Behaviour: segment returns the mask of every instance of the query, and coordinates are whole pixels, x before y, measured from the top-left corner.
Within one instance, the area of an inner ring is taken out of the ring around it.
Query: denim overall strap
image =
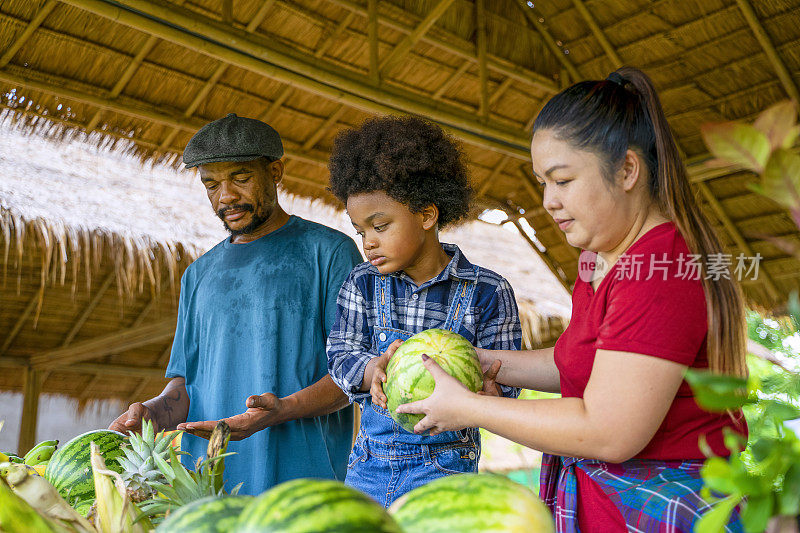
[[[378,313],[381,327],[391,327],[391,284],[389,278],[385,275],[375,276],[375,296],[378,303],[379,309]]]
[[[442,328],[456,333],[460,330],[464,315],[469,307],[477,283],[479,271],[479,267],[474,266],[475,278],[475,282],[470,282],[466,280],[462,280],[457,287],[457,293],[449,310],[448,315]]]

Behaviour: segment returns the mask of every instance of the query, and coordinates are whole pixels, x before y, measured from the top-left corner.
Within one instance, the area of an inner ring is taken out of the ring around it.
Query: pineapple
[[[122,478],[127,489],[128,495],[133,502],[138,503],[153,497],[157,493],[152,483],[164,483],[168,481],[157,465],[169,456],[174,435],[162,431],[154,435],[153,424],[149,421],[143,421],[141,434],[132,433],[128,444],[123,450],[125,457],[119,457],[119,463],[125,469],[122,473]]]
[[[207,458],[197,460],[195,471],[188,470],[180,463],[177,455],[171,447],[167,450],[169,457],[169,462],[159,456],[155,460],[164,480],[150,483],[158,493],[158,497],[143,502],[140,507],[144,513],[156,522],[167,513],[191,502],[209,496],[224,496],[223,483],[224,458],[234,452],[225,453],[230,435],[230,427],[221,420],[212,432],[207,450]],[[235,495],[241,487],[241,483],[232,490],[230,494]]]

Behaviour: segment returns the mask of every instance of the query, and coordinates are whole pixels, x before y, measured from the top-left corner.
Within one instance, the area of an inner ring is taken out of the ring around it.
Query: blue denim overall
[[[371,398],[363,400],[360,430],[350,456],[345,483],[364,492],[386,507],[407,492],[437,478],[452,474],[477,471],[480,448],[479,430],[472,428],[430,436],[418,435],[408,432],[395,422],[387,410],[372,403]],[[382,354],[395,339],[407,340],[414,332],[393,328],[391,309],[392,304],[390,279],[386,276],[375,276],[375,297],[378,304],[380,325],[373,328],[372,351]],[[477,282],[461,280],[458,286],[456,296],[451,303],[445,322],[440,328],[458,332],[471,300]],[[475,268],[477,280],[478,267]]]

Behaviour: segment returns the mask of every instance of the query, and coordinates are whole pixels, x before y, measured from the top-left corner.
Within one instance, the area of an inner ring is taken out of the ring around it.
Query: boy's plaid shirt
[[[343,284],[337,299],[337,316],[327,341],[328,369],[335,383],[355,402],[370,397],[369,393],[359,392],[367,362],[372,358],[381,355],[372,351],[373,327],[379,323],[379,306],[374,293],[374,276],[381,276],[376,267],[366,262],[355,267]],[[450,263],[438,276],[419,287],[403,272],[390,274],[392,305],[392,327],[415,333],[443,325],[460,280],[476,281],[475,267],[464,256],[456,245],[442,243],[442,247],[451,258]],[[519,350],[521,346],[521,329],[517,305],[510,284],[501,276],[490,270],[479,267],[472,303],[465,313],[459,333],[479,348],[501,350]],[[503,386],[503,396],[518,397],[519,389]]]

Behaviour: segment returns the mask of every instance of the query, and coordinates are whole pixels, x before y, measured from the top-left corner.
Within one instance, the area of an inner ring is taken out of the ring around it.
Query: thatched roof
[[[420,114],[440,123],[462,141],[483,206],[500,207],[514,220],[524,217],[533,227],[552,271],[568,286],[576,279],[576,254],[543,210],[528,165],[528,130],[543,102],[563,85],[579,79],[600,78],[623,63],[643,68],[655,81],[700,197],[732,253],[764,256],[760,280],[745,286],[750,301],[770,308],[784,301],[790,290],[798,287],[800,264],[758,234],[799,236],[783,208],[745,188],[752,175],[703,166],[708,156],[698,131],[702,122],[749,118],[770,104],[787,97],[799,100],[800,42],[800,0],[682,2],[678,0],[556,0],[545,2],[518,0],[236,0],[6,0],[0,8],[0,102],[9,120],[17,120],[31,131],[58,136],[87,133],[93,142],[118,144],[143,159],[174,161],[191,134],[202,124],[232,111],[270,121],[286,139],[289,192],[329,201],[325,161],[335,133],[377,113]]]
[[[83,142],[61,143],[27,136],[9,127],[0,129],[0,249],[3,257],[0,284],[0,368],[14,370],[0,372],[0,390],[21,390],[24,378],[23,368],[29,365],[45,374],[42,391],[67,395],[85,401],[96,398],[145,399],[160,391],[174,328],[179,277],[191,261],[226,235],[194,173],[159,165],[143,168],[134,156],[108,152]],[[522,312],[526,347],[552,343],[565,326],[570,310],[569,294],[512,226],[512,231],[487,222],[474,221],[445,233],[442,239],[459,244],[471,260],[499,271],[514,285]],[[281,203],[290,212],[355,235],[348,218],[341,210],[281,191]]]

